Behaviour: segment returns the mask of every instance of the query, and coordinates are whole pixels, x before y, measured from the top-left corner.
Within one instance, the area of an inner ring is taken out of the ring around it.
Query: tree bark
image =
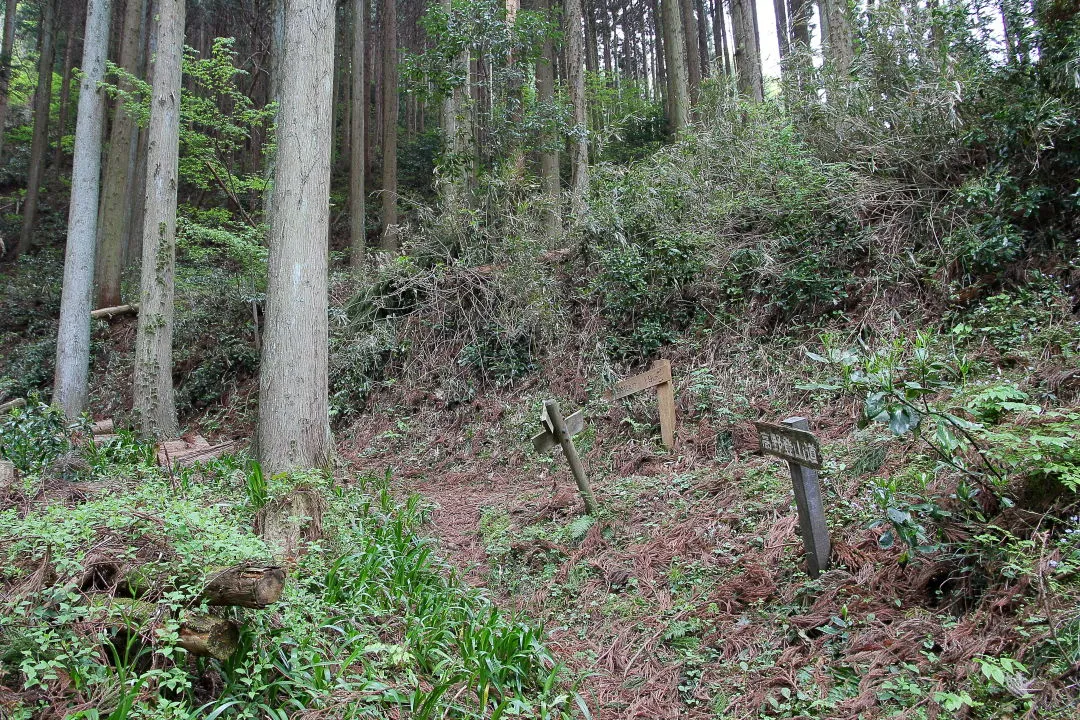
[[[600,33],[602,41],[604,65],[604,74],[609,77],[609,82],[613,69],[613,63],[612,48],[613,40],[611,30],[611,23],[608,5],[608,0],[597,0],[600,4],[599,10],[600,16]],[[546,6],[550,12],[550,1]]]
[[[741,94],[755,102],[761,102],[764,96],[760,54],[760,46],[756,22],[756,9],[752,0],[731,0],[733,37],[735,48],[735,62],[738,88]]]
[[[850,71],[854,56],[853,41],[848,0],[820,0],[819,7],[824,18],[822,22],[823,43],[826,60],[830,63],[837,74],[841,76],[847,75]]]
[[[467,157],[470,151],[471,123],[468,116],[468,107],[470,55],[468,49],[463,49],[461,53],[453,59],[452,71],[454,75],[465,78],[464,83],[451,89],[442,102],[441,111],[441,122],[444,139],[445,156],[441,173],[439,186],[444,210],[452,214],[462,207],[464,203],[463,199],[467,191],[467,184],[464,169],[468,166]],[[448,0],[442,0],[442,7],[447,14],[451,13],[452,3]]]
[[[786,58],[789,52],[790,44],[790,34],[789,21],[787,11],[787,0],[773,0],[774,14],[778,44],[779,53],[782,62]]]
[[[397,19],[396,0],[384,0],[383,22],[383,60],[382,67],[383,77],[382,128],[383,132],[382,205],[381,213],[382,235],[379,249],[386,252],[396,252],[398,245],[397,229],[397,141],[399,114]]]
[[[88,0],[79,98],[74,150],[67,239],[59,325],[53,400],[71,421],[84,411],[87,397],[90,351],[90,315],[99,192],[104,95],[99,86],[104,77],[109,31],[109,0]]]
[[[588,184],[588,151],[584,65],[583,53],[584,47],[581,0],[564,0],[567,69],[570,99],[573,111],[574,130],[571,139],[571,213],[575,221],[581,221],[586,211],[586,195]]]
[[[138,139],[138,128],[134,119],[121,102],[116,102],[103,178],[101,221],[96,268],[97,306],[119,305],[121,301],[120,289],[126,237],[130,231],[132,197],[136,191],[131,176]],[[137,68],[143,18],[145,14],[145,0],[126,0],[120,44],[119,66],[134,75]],[[117,84],[122,91],[132,91],[130,83],[123,79]]]
[[[732,72],[731,59],[729,53],[727,39],[727,25],[723,0],[713,0],[713,28],[715,53],[718,65],[718,71],[726,75],[730,76]]]
[[[178,430],[172,376],[172,348],[174,317],[175,232],[177,199],[181,77],[186,7],[185,0],[159,0],[147,159],[148,175],[144,220],[139,313],[135,352],[133,409],[140,433],[153,437],[176,437]]]
[[[694,5],[697,16],[696,26],[698,38],[699,59],[702,78],[707,78],[710,73],[710,59],[708,41],[708,30],[707,23],[708,15],[705,8],[704,0],[695,0]]]
[[[24,204],[23,221],[17,253],[22,254],[30,249],[36,224],[37,207],[41,183],[44,179],[45,157],[48,141],[48,125],[50,110],[54,56],[55,18],[56,0],[44,0],[41,11],[40,34],[41,41],[38,66],[38,80],[34,95],[34,121],[27,189]]]
[[[327,288],[328,253],[324,242],[329,221],[330,155],[330,113],[334,27],[334,0],[285,0],[285,41],[275,50],[281,54],[281,91],[278,127],[278,160],[275,170],[270,228],[266,315],[261,365],[257,446],[259,460],[266,475],[326,465],[330,451],[327,378],[328,347]]]
[[[0,161],[2,161],[7,117],[9,105],[11,67],[17,4],[17,0],[6,0],[2,43],[0,43]]]
[[[239,642],[239,630],[235,623],[227,619],[196,613],[184,612],[182,616],[177,645],[195,656],[212,657],[221,661],[227,660],[235,651]],[[109,626],[121,630],[138,631],[158,617],[161,609],[157,604],[128,598],[105,597],[91,598],[93,611],[92,615],[104,620]]]
[[[352,0],[353,17],[351,97],[352,110],[351,114],[350,171],[350,265],[354,270],[363,266],[366,250],[366,239],[365,220],[366,212],[365,161],[367,105],[367,80],[365,70],[365,30],[368,19],[368,0]]]
[[[687,73],[686,50],[684,39],[684,26],[681,17],[679,0],[660,0],[661,17],[660,21],[664,31],[664,41],[665,61],[667,73],[668,94],[671,99],[671,109],[669,119],[669,132],[676,134],[685,128],[689,122],[690,103]]]
[[[596,16],[594,0],[582,0],[584,12],[583,16],[585,39],[584,51],[585,67],[588,72],[595,74],[599,72],[599,51],[596,27]],[[515,2],[518,0],[509,0]]]
[[[77,36],[81,14],[71,9],[66,35],[57,123],[56,141],[52,165],[53,179],[59,180],[63,156],[63,139],[68,126],[71,81],[73,73],[75,47],[78,43]]]
[[[682,24],[684,47],[684,51],[686,59],[688,90],[691,105],[696,104],[698,99],[702,75],[698,42],[698,27],[691,0],[679,0],[679,11]]]
[[[541,187],[548,204],[546,211],[546,228],[549,238],[555,238],[560,230],[559,193],[560,186],[559,169],[559,152],[556,145],[556,140],[550,132],[542,132],[540,139],[541,146],[540,163]],[[554,90],[555,86],[554,78],[555,46],[553,38],[548,34],[544,39],[541,55],[538,59],[535,70],[538,100],[543,105],[552,107],[555,100]],[[551,17],[553,13],[552,0],[542,0],[541,10]]]

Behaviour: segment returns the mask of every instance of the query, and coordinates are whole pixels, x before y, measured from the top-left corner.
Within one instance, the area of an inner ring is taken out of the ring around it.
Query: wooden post
[[[656,393],[659,413],[662,441],[666,448],[673,449],[675,442],[675,400],[670,361],[663,359],[656,362],[653,367],[659,367],[667,379],[656,386]]]
[[[798,512],[801,532],[806,553],[808,574],[813,580],[828,569],[831,550],[830,540],[824,510],[818,473],[816,469],[788,460]],[[809,431],[809,423],[805,417],[792,417],[782,421],[785,426],[805,431]]]
[[[607,396],[610,400],[617,400],[649,388],[655,388],[658,405],[662,442],[670,451],[675,445],[675,401],[670,360],[662,359],[654,362],[648,371],[619,382]]]
[[[551,425],[549,429],[559,443],[567,459],[584,502],[586,512],[590,515],[596,515],[597,509],[590,485],[572,440],[562,416],[557,401],[553,400],[546,400],[545,407],[547,417]]]

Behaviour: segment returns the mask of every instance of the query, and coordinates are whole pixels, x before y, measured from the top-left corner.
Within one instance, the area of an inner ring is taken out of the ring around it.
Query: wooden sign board
[[[609,400],[617,400],[655,386],[660,420],[662,442],[669,450],[675,446],[675,403],[670,360],[656,360],[650,369],[645,372],[617,383],[613,390],[608,395]]]
[[[552,432],[553,426],[545,408],[541,415],[541,425],[546,429],[531,438],[532,444],[537,453],[543,454],[560,443]],[[564,419],[567,433],[572,437],[580,433],[584,428],[584,410],[579,410]]]
[[[759,434],[761,452],[787,460],[790,472],[806,557],[808,574],[814,579],[829,568],[831,547],[818,473],[823,461],[817,438],[810,432],[807,418],[793,417],[784,420],[782,425],[755,421]]]
[[[810,432],[792,427],[764,422],[754,421],[759,434],[759,448],[762,453],[772,455],[809,468],[818,469],[822,468],[822,459],[820,445],[816,437]]]

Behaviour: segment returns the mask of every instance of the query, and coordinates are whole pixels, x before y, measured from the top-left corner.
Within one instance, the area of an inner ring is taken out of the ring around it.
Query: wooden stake
[[[801,532],[806,553],[808,574],[814,579],[828,569],[831,551],[831,545],[824,511],[819,479],[817,470],[788,460],[798,512]],[[809,423],[805,417],[794,417],[784,420],[783,424],[796,429],[809,431]]]
[[[551,425],[549,429],[559,443],[565,455],[570,466],[584,503],[587,514],[596,516],[597,510],[594,496],[573,442],[562,416],[557,401],[548,399],[545,403],[545,410]]]

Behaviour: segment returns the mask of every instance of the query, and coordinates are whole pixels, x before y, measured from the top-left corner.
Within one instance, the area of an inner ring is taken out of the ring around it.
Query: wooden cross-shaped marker
[[[816,437],[810,433],[808,421],[801,416],[785,419],[781,425],[764,422],[754,422],[758,431],[761,452],[781,458],[788,461],[799,518],[800,528],[806,554],[808,575],[813,578],[828,569],[831,548],[818,475],[818,470],[822,465],[820,446]]]
[[[584,503],[588,515],[596,515],[597,508],[590,485],[571,437],[577,434],[584,428],[584,418],[582,409],[564,419],[556,400],[546,400],[541,416],[542,432],[532,438],[533,447],[539,453],[545,453],[559,443],[570,466]]]
[[[662,443],[669,449],[674,448],[676,419],[675,412],[675,403],[670,360],[656,360],[649,370],[618,383],[608,396],[612,400],[617,400],[649,388],[655,387],[660,419]]]

